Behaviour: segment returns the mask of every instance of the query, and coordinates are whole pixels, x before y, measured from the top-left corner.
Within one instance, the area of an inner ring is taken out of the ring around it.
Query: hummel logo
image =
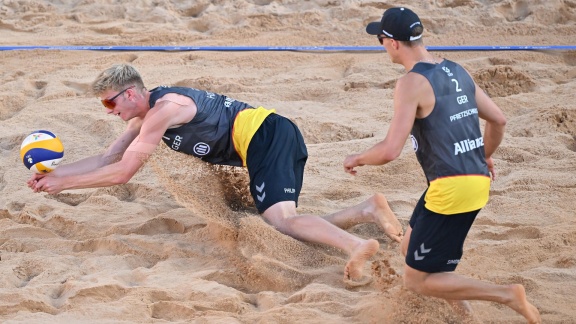
[[[265,192],[263,192],[265,185],[264,181],[261,185],[261,186],[256,185],[256,190],[260,193],[262,193],[262,195],[258,195],[256,196],[259,201],[262,202],[265,198],[266,195]]]
[[[432,250],[430,249],[426,249],[424,245],[424,243],[422,243],[420,247],[421,254],[426,254],[430,252]],[[421,256],[418,254],[418,250],[417,249],[414,253],[414,256],[415,260],[420,261],[418,260],[422,260],[426,257],[424,256],[425,255]]]
[[[259,192],[262,192],[265,186],[265,185],[264,181],[261,186],[256,186],[256,190]]]
[[[257,195],[257,199],[261,202],[263,202],[263,199],[264,201],[266,195],[265,192],[261,195]]]

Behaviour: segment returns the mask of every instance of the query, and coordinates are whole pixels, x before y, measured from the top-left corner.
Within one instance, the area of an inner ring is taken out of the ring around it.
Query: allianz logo
[[[483,137],[482,137],[477,138],[472,140],[468,139],[459,142],[455,142],[454,145],[454,155],[456,155],[470,151],[484,146]]]

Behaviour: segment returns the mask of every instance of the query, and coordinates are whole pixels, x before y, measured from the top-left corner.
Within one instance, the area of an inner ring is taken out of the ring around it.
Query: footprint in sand
[[[479,86],[484,90],[492,97],[504,97],[522,93],[526,93],[534,91],[536,84],[529,75],[510,66],[505,65],[503,66],[495,66],[493,67],[480,69],[473,73],[473,77]]]
[[[25,261],[13,269],[14,274],[21,280],[19,287],[20,288],[27,286],[30,281],[34,278],[41,274],[44,270],[42,265],[31,261]]]
[[[9,202],[6,207],[7,207],[7,209],[3,211],[10,213],[8,214],[13,214],[22,211],[26,205],[23,203],[16,202],[12,201],[14,202]]]
[[[576,66],[576,52],[574,51],[567,51],[562,53],[562,57],[565,63],[570,66]]]
[[[8,252],[12,252],[17,253],[24,252],[26,253],[31,252],[26,245],[14,239],[11,239],[4,242],[4,243],[0,245],[0,250]]]
[[[76,92],[77,95],[85,95],[89,93],[90,91],[90,84],[88,83],[82,83],[70,81],[62,81],[62,84],[72,89]]]
[[[244,78],[240,80],[229,78],[218,78],[210,76],[204,76],[192,79],[182,79],[171,84],[174,86],[185,87],[190,87],[218,93],[224,93],[232,96],[236,93],[244,93],[254,91],[247,85],[255,83],[255,80]],[[183,64],[190,65],[190,64],[194,65],[201,64],[203,65],[211,63],[202,61],[201,62],[195,61],[193,55],[185,55],[181,60]]]
[[[518,163],[527,163],[536,161],[541,158],[521,148],[515,147],[499,147],[499,158],[504,161],[515,164]]]
[[[16,94],[9,94],[0,96],[0,121],[8,120],[9,119],[17,114],[27,106],[28,102],[26,96],[22,93],[18,93]]]
[[[566,138],[564,141],[566,148],[573,152],[576,152],[576,135],[575,135],[570,138]]]
[[[383,260],[372,261],[372,275],[375,280],[375,284],[379,290],[383,291],[388,290],[393,287],[402,285],[402,276],[393,269],[387,259],[381,259]]]
[[[46,88],[48,84],[47,82],[43,81],[31,81],[32,88],[35,89],[35,93],[34,98],[37,99],[38,99],[44,96],[46,92]]]
[[[487,59],[491,65],[514,65],[518,62],[515,60],[510,58],[498,57],[491,57]]]
[[[102,27],[96,26],[89,28],[91,30],[97,33],[107,35],[122,35],[125,31],[121,24],[116,26],[110,26]]]
[[[137,227],[132,233],[143,235],[174,234],[172,233],[180,234],[184,233],[186,229],[184,225],[176,220],[169,218],[156,218],[146,222],[142,225]]]
[[[510,22],[517,21],[521,21],[525,19],[533,13],[529,5],[528,1],[519,0],[521,1],[516,1],[506,2],[495,7],[496,11],[503,15],[506,20]]]
[[[572,109],[564,108],[547,111],[552,115],[547,118],[551,126],[555,127],[557,132],[559,132],[570,135],[576,136],[576,112]]]
[[[210,7],[211,3],[210,1],[195,1],[189,3],[190,7],[188,8],[182,9],[182,16],[195,18],[200,16],[204,13],[206,9]]]
[[[200,18],[194,19],[188,22],[187,25],[188,30],[195,31],[201,33],[205,33],[209,31],[210,29],[210,21],[205,18],[201,17]]]
[[[542,237],[542,233],[538,228],[534,227],[519,227],[506,230],[500,233],[488,231],[484,230],[477,235],[477,238],[481,239],[502,241],[506,240],[529,239],[538,239]]]
[[[569,256],[567,257],[562,257],[555,262],[555,267],[560,268],[575,268],[576,266],[576,258],[574,257]]]
[[[76,206],[82,203],[88,199],[91,195],[90,193],[79,194],[71,193],[58,193],[60,194],[52,195],[46,195],[45,197],[49,199],[52,199],[70,206]]]
[[[355,89],[392,89],[394,88],[396,83],[396,79],[392,79],[394,80],[390,80],[383,82],[360,81],[349,81],[344,83],[343,90],[345,91],[349,91]]]
[[[151,317],[155,319],[163,320],[172,322],[177,321],[188,321],[196,315],[197,311],[195,310],[195,306],[189,307],[185,306],[180,303],[168,301],[160,301],[153,303],[150,307],[151,313]]]
[[[130,290],[121,286],[116,284],[107,284],[93,287],[81,288],[76,291],[77,292],[68,298],[68,304],[82,304],[87,301],[83,299],[87,299],[93,302],[112,302],[117,301],[127,296]]]
[[[105,255],[132,255],[144,258],[148,264],[156,264],[158,261],[167,257],[165,251],[161,251],[162,246],[155,246],[159,251],[153,251],[152,248],[151,243],[136,239],[122,239],[112,236],[95,239],[91,239],[76,243],[71,249],[75,252],[86,252],[97,253]],[[158,254],[153,252],[158,252]]]

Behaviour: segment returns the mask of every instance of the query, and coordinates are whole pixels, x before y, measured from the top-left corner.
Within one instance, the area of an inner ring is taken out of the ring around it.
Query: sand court
[[[361,286],[348,286],[342,279],[347,257],[343,252],[320,245],[301,242],[276,231],[256,213],[247,189],[246,170],[211,166],[162,146],[128,184],[108,188],[73,190],[54,195],[34,194],[25,184],[30,174],[19,159],[20,142],[34,129],[47,129],[59,135],[65,147],[64,164],[101,152],[123,131],[125,123],[107,113],[98,100],[86,94],[90,83],[102,69],[116,63],[131,63],[139,69],[148,88],[164,85],[189,86],[220,93],[248,103],[275,109],[298,124],[308,145],[309,156],[298,211],[321,215],[355,205],[377,192],[383,192],[404,227],[427,183],[408,141],[400,158],[384,167],[362,167],[355,178],[343,172],[342,164],[345,155],[367,149],[385,136],[392,114],[392,92],[396,79],[405,73],[382,52],[329,52],[258,51],[242,52],[179,51],[86,51],[36,49],[0,51],[0,314],[1,323],[152,323],[456,323],[460,321],[447,304],[438,299],[419,296],[404,289],[401,278],[403,263],[398,247],[373,223],[352,227],[349,232],[379,241],[380,249],[364,268],[372,282]],[[366,23],[377,20],[385,9],[394,5],[408,5],[423,19],[425,45],[436,46],[576,45],[576,2],[571,0],[503,1],[454,0],[382,2],[312,0],[155,2],[129,1],[21,1],[0,3],[0,46],[378,46],[377,40],[363,32]],[[498,283],[522,283],[531,302],[541,311],[543,323],[571,323],[576,317],[576,219],[576,108],[574,104],[576,54],[575,50],[519,51],[445,51],[432,54],[460,62],[503,110],[508,120],[505,139],[494,157],[498,179],[492,184],[490,202],[480,213],[466,241],[464,255],[457,273]],[[487,323],[523,323],[522,317],[510,309],[491,303],[473,301],[472,306],[480,320]]]

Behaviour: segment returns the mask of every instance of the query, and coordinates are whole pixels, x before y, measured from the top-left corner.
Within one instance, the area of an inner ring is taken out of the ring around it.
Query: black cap
[[[423,26],[418,16],[414,12],[407,8],[401,7],[396,7],[394,8],[390,8],[385,11],[380,22],[372,22],[367,25],[366,30],[367,33],[373,35],[385,35],[386,37],[401,41],[412,41],[422,38]]]

